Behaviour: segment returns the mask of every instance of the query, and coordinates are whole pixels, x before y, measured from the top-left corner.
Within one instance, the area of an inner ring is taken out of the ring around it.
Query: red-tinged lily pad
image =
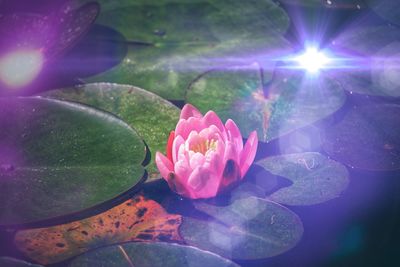
[[[68,220],[70,215],[75,215],[106,202],[123,201],[118,198],[138,187],[145,177],[144,169],[142,165],[147,153],[143,142],[136,132],[125,123],[113,115],[76,103],[33,97],[27,98],[0,98],[0,226],[7,226],[55,220]]]
[[[163,1],[154,0],[144,1],[111,1],[101,0],[102,11],[99,16],[97,23],[119,31],[125,37],[128,48],[128,52],[124,60],[117,66],[103,73],[87,79],[91,82],[115,82],[135,85],[155,93],[165,98],[177,100],[183,99],[185,90],[194,79],[203,73],[218,66],[229,66],[233,64],[248,64],[259,60],[263,57],[270,58],[282,53],[282,48],[288,45],[282,36],[286,31],[289,25],[289,20],[284,10],[270,0],[259,1],[255,0],[240,2],[234,0],[222,1],[215,0]]]
[[[322,203],[337,197],[347,188],[349,182],[348,177],[349,175],[347,169],[340,163],[329,159],[319,153],[313,152],[293,154],[269,157],[255,163],[271,173],[275,175],[281,176],[291,181],[291,185],[280,189],[267,197],[269,200],[286,205],[310,205]]]
[[[43,267],[42,265],[32,264],[21,260],[8,257],[0,257],[0,266],[9,267]]]
[[[155,152],[160,151],[165,152],[166,143],[168,139],[169,132],[174,129],[179,119],[180,109],[169,102],[154,94],[133,86],[104,83],[95,83],[82,86],[51,91],[43,93],[42,96],[64,100],[74,101],[90,105],[117,115],[134,128],[147,144],[152,154],[152,159],[147,168],[150,178],[159,178],[159,173],[154,162]]]
[[[241,260],[251,260],[267,258],[280,254],[295,246],[300,239],[303,233],[303,227],[300,218],[295,214],[286,208],[276,203],[262,199],[253,197],[238,199],[228,206],[223,207],[219,206],[214,206],[201,201],[194,202],[196,209],[212,217],[211,219],[205,220],[184,217],[180,229],[180,233],[185,242],[190,245],[213,252],[227,258]]]
[[[301,77],[291,75],[274,78],[269,85],[267,98],[264,94],[260,70],[256,64],[245,68],[241,67],[210,71],[192,83],[186,94],[186,101],[195,105],[203,112],[214,109],[224,121],[230,118],[237,123],[244,136],[248,136],[253,130],[257,130],[259,139],[265,142],[273,140],[294,130],[313,123],[330,115],[339,109],[344,103],[346,98],[341,87],[336,81],[325,78],[309,80]]]
[[[400,169],[400,106],[395,104],[365,104],[358,106],[353,106],[345,115],[343,119],[330,127],[327,128],[322,136],[323,142],[323,148],[328,155],[337,160],[349,166],[362,169],[383,171]]]
[[[178,228],[181,223],[181,216],[169,214],[156,202],[152,200],[146,200],[142,196],[138,196],[133,199],[127,201],[101,214],[79,221],[47,228],[41,228],[24,230],[17,232],[14,241],[18,249],[28,257],[35,261],[46,265],[62,261],[73,257],[93,249],[108,245],[130,241],[143,241],[147,242],[164,241],[173,241],[177,242],[181,241],[178,232]]]
[[[70,263],[69,267],[84,267],[88,266],[105,267],[164,267],[202,267],[206,266],[231,267],[239,267],[239,265],[217,255],[194,247],[178,245],[179,244],[159,243],[127,243],[98,249],[82,255],[76,258]]]

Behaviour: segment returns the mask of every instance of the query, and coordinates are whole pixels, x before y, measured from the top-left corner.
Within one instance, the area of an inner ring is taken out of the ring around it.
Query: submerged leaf
[[[132,199],[101,214],[79,221],[74,222],[67,224],[45,228],[31,229],[18,231],[14,241],[18,249],[28,257],[43,264],[50,264],[62,261],[92,249],[107,245],[129,241],[173,241],[177,242],[181,241],[178,232],[178,228],[181,223],[181,216],[169,214],[155,201],[145,199],[141,195]]]
[[[340,51],[344,54],[342,57],[346,58],[344,69],[339,72],[331,73],[338,82],[340,82],[344,89],[350,92],[372,95],[398,97],[400,96],[400,84],[397,58],[400,53],[400,44],[398,41],[400,38],[400,32],[399,28],[391,26],[376,26],[372,27],[358,26],[343,31],[332,43],[331,50]]]
[[[283,176],[294,183],[290,186],[282,188],[268,196],[268,199],[286,205],[311,205],[321,203],[337,197],[347,188],[349,182],[348,179],[349,174],[346,168],[338,162],[331,160],[320,154],[315,152],[302,153],[285,155],[271,157],[261,160],[255,163],[275,175]]]
[[[369,170],[400,170],[400,105],[392,104],[365,104],[358,106],[353,106],[340,122],[338,122],[326,129],[323,135],[323,148],[328,155],[349,166]]]
[[[280,254],[295,246],[300,239],[303,233],[303,226],[298,216],[286,208],[273,202],[253,197],[242,199],[238,199],[228,206],[222,207],[210,205],[203,202],[194,202],[196,208],[212,217],[212,219],[207,220],[203,220],[185,217],[180,228],[180,232],[182,237],[187,244],[198,247],[205,250],[211,251],[227,258],[242,260],[251,260],[267,258]]]
[[[178,245],[178,244],[159,243],[129,243],[98,249],[82,255],[73,260],[69,266],[72,267],[84,267],[88,266],[105,267],[178,267],[203,267],[207,266],[230,267],[239,267],[238,265],[217,255],[194,247]]]

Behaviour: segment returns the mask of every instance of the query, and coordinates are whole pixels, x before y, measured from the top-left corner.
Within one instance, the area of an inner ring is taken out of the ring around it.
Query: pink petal
[[[211,174],[210,171],[201,167],[198,167],[193,171],[188,180],[188,188],[191,193],[192,198],[196,199],[201,198],[208,198],[216,196],[218,190],[219,182],[221,178]]]
[[[196,108],[190,104],[186,104],[181,110],[180,119],[189,119],[191,117],[201,118],[203,117],[200,111]]]
[[[211,125],[210,127],[202,129],[199,134],[202,137],[206,140],[210,140],[212,139],[216,140],[220,137],[224,140],[223,135],[219,129],[214,125]]]
[[[198,152],[196,153],[194,153],[194,155],[190,157],[190,165],[191,169],[194,169],[199,166],[203,166],[203,165],[205,161],[205,156],[202,154]]]
[[[168,180],[170,176],[170,173],[172,173],[174,169],[173,166],[172,162],[165,156],[161,153],[160,152],[156,152],[155,162],[156,162],[157,167],[161,174],[164,179]]]
[[[258,143],[258,139],[257,132],[253,131],[248,138],[243,150],[241,154],[240,163],[241,174],[242,178],[243,178],[246,173],[253,162],[256,154]]]
[[[227,142],[225,145],[224,160],[223,158],[224,166],[228,160],[232,160],[235,162],[239,162],[239,156],[240,158],[239,151],[237,151],[236,145],[232,142]]]
[[[205,128],[201,118],[194,117],[190,117],[188,120],[182,119],[179,121],[176,127],[175,131],[175,135],[180,135],[185,139],[187,139],[190,133],[190,132],[195,131],[199,132],[203,129]]]
[[[175,136],[175,138],[172,144],[172,163],[174,163],[178,161],[179,149],[181,145],[185,143],[185,140],[179,135],[177,136]]]
[[[214,111],[208,111],[205,115],[202,120],[204,125],[204,127],[211,127],[209,126],[214,125],[221,131],[219,132],[223,133],[225,132],[225,128],[221,120],[218,116]]]
[[[239,129],[235,123],[230,119],[229,118],[225,124],[226,129],[228,133],[228,139],[230,139],[230,141],[234,142],[238,152],[242,151],[243,147],[243,143],[242,136]]]

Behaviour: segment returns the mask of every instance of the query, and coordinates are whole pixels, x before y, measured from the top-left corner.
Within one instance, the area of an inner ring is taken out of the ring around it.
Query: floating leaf
[[[343,119],[327,129],[323,135],[323,148],[328,155],[337,160],[352,167],[370,170],[396,170],[400,168],[400,106],[393,104],[365,104],[358,106],[353,106],[346,114]]]
[[[375,12],[381,17],[389,21],[398,25],[400,25],[400,4],[398,1],[388,0],[366,0],[367,5]]]
[[[145,146],[135,131],[130,128],[126,123],[111,115],[82,105],[55,100],[36,98],[0,98],[0,225],[9,225],[30,223],[61,217],[67,220],[67,215],[74,214],[113,199],[130,190],[134,189],[139,182],[143,180],[144,171],[141,165],[146,155]]]
[[[326,117],[340,108],[345,100],[345,96],[338,83],[330,79],[316,80],[303,80],[299,77],[278,77],[272,80],[269,86],[269,98],[264,96],[260,73],[256,66],[250,66],[246,68],[242,67],[211,71],[194,82],[188,90],[186,97],[187,102],[194,104],[203,112],[210,110],[216,111],[223,120],[232,119],[238,124],[244,136],[248,136],[252,130],[257,130],[259,139],[263,141],[269,141],[304,126],[308,125]]]
[[[68,1],[63,7],[47,16],[25,12],[23,13],[15,13],[8,15],[4,15],[0,17],[0,34],[2,37],[1,52],[19,49],[40,49],[45,55],[48,60],[62,53],[73,45],[86,33],[93,23],[96,18],[99,11],[99,6],[93,3],[87,4],[79,8],[74,7],[72,1]]]
[[[195,207],[199,210],[213,217],[213,219],[208,221],[186,217],[183,220],[180,230],[181,235],[186,243],[218,254],[224,257],[242,260],[249,260],[260,259],[274,256],[284,252],[295,246],[302,236],[303,230],[302,224],[298,216],[286,208],[276,203],[253,197],[243,199],[239,199],[235,201],[230,205],[225,207],[214,206],[200,202],[195,202]]]
[[[335,161],[329,159],[319,153],[312,152],[303,153],[284,155],[271,157],[258,161],[257,164],[273,174],[285,177],[294,184],[280,189],[269,196],[268,199],[286,205],[311,205],[321,203],[337,197],[348,187],[348,170],[341,164]]]
[[[41,265],[32,264],[25,261],[20,260],[8,257],[0,257],[0,266],[9,267],[41,267]]]
[[[97,108],[116,114],[135,129],[142,136],[152,153],[152,160],[147,169],[152,179],[160,176],[154,162],[155,151],[160,151],[164,152],[168,138],[169,132],[174,129],[179,118],[180,110],[175,106],[169,102],[151,93],[136,87],[124,85],[101,83],[95,83],[73,88],[49,91],[43,94],[44,96],[58,99],[75,101],[91,105]]]
[[[264,56],[272,56],[281,53],[282,48],[288,44],[282,36],[289,26],[289,20],[285,12],[270,0],[238,2],[233,0],[225,1],[206,0],[176,1],[120,1],[112,3],[102,0],[99,2],[103,7],[97,23],[119,30],[125,37],[129,45],[127,55],[120,65],[104,73],[89,79],[89,81],[117,82],[135,85],[169,99],[183,99],[185,90],[194,79],[201,74],[215,67],[243,63],[248,64],[259,60]]]
[[[95,250],[78,257],[72,261],[69,267],[93,266],[100,267],[150,267],[201,267],[208,266],[231,267],[239,267],[238,265],[230,261],[212,253],[188,246],[184,246],[176,244],[160,243],[129,243],[125,244],[107,247]]]
[[[348,68],[334,74],[336,79],[339,81],[345,90],[362,94],[399,97],[400,82],[398,79],[398,62],[393,58],[397,58],[400,53],[400,45],[398,41],[400,38],[400,30],[396,27],[389,26],[367,27],[353,27],[345,31],[336,38],[333,43],[332,50],[337,51],[342,51],[348,59],[345,63]]]
[[[181,241],[178,232],[178,228],[181,223],[181,215],[169,215],[157,202],[150,200],[146,200],[141,195],[101,214],[79,221],[53,227],[24,230],[17,232],[14,242],[19,250],[32,259],[43,264],[50,264],[62,261],[92,249],[112,244],[129,241]]]

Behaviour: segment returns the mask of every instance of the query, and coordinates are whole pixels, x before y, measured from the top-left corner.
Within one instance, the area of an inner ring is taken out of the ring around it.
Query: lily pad
[[[114,116],[86,106],[62,101],[38,98],[0,98],[0,225],[9,225],[31,223],[61,217],[65,219],[67,215],[74,214],[113,199],[134,188],[144,178],[144,171],[142,163],[146,155],[146,150],[142,140],[132,128]]]
[[[156,201],[144,199],[141,195],[133,198],[101,214],[78,221],[66,224],[43,228],[30,229],[18,231],[15,236],[14,242],[17,248],[26,256],[36,262],[47,265],[63,261],[88,251],[94,249],[107,245],[130,241],[141,241],[145,242],[164,241],[172,241],[177,242],[181,241],[178,232],[178,228],[181,222],[181,215],[168,214]]]
[[[42,267],[42,265],[32,264],[25,261],[20,260],[8,257],[0,257],[0,266],[11,267]]]
[[[313,123],[328,116],[337,110],[344,104],[345,96],[341,87],[336,81],[325,78],[315,80],[303,79],[299,76],[276,77],[269,83],[268,96],[264,95],[262,82],[259,70],[254,67],[245,68],[244,67],[210,71],[195,81],[187,91],[186,101],[195,105],[203,112],[213,109],[224,120],[231,118],[238,124],[243,136],[248,136],[253,130],[257,130],[259,139],[266,142],[270,141],[294,130]]]
[[[367,5],[377,14],[381,17],[395,24],[400,25],[400,2],[396,1],[388,0],[366,0]]]
[[[159,173],[154,162],[155,152],[160,151],[164,152],[170,131],[174,129],[179,119],[180,110],[176,106],[152,93],[148,92],[136,87],[123,85],[104,83],[95,83],[77,87],[50,91],[42,94],[43,96],[57,99],[74,101],[87,104],[112,113],[117,115],[134,128],[145,141],[152,153],[152,158],[151,162],[147,167],[151,179],[159,177]]]
[[[349,182],[348,177],[349,175],[347,169],[340,163],[329,159],[319,153],[313,152],[268,157],[255,163],[275,175],[283,176],[292,182],[292,185],[280,189],[269,196],[268,199],[286,205],[310,205],[322,203],[337,197],[347,188]]]
[[[227,258],[242,260],[251,260],[267,258],[280,254],[295,246],[300,239],[303,233],[303,226],[298,216],[286,208],[276,203],[254,197],[239,199],[228,206],[224,207],[210,205],[203,202],[195,202],[195,208],[211,216],[213,219],[205,220],[184,217],[180,230],[181,236],[187,244],[216,253]]]
[[[27,13],[15,13],[8,15],[4,15],[0,17],[0,34],[2,37],[2,42],[0,46],[2,53],[13,51],[17,49],[35,49],[39,50],[44,54],[46,59],[50,59],[64,52],[76,43],[90,28],[98,15],[99,10],[99,6],[92,2],[78,8],[74,8],[73,1],[68,1],[65,5],[47,16],[41,14]]]
[[[356,93],[372,95],[397,97],[400,96],[399,89],[399,82],[395,79],[398,74],[397,67],[398,63],[395,59],[400,52],[400,46],[398,42],[400,38],[400,29],[392,26],[385,26],[365,27],[353,27],[345,31],[334,40],[331,49],[335,51],[340,51],[345,55],[341,56],[348,59],[344,62],[346,69],[334,74],[336,79],[340,82],[345,90]]]
[[[226,267],[239,267],[238,265],[215,254],[192,247],[166,243],[127,243],[125,244],[106,247],[92,251],[76,258],[70,263],[69,267],[91,266],[106,267],[145,267],[149,266],[156,267],[177,267],[175,266],[190,267],[217,266]]]
[[[388,170],[400,170],[400,106],[393,104],[365,104],[358,106],[353,106],[346,114],[343,119],[325,130],[325,132],[322,136],[323,144],[323,148],[328,155],[337,160],[349,166],[362,169],[383,171]]]
[[[120,64],[106,72],[90,78],[89,81],[116,82],[135,85],[169,99],[183,99],[185,90],[195,78],[208,70],[216,67],[237,64],[248,64],[260,59],[261,55],[271,56],[278,54],[287,43],[281,35],[286,32],[289,25],[289,20],[284,10],[270,0],[238,2],[233,0],[225,1],[206,0],[178,1],[120,1],[113,3],[103,0],[99,3],[104,6],[97,22],[121,32],[127,40],[128,54]]]

